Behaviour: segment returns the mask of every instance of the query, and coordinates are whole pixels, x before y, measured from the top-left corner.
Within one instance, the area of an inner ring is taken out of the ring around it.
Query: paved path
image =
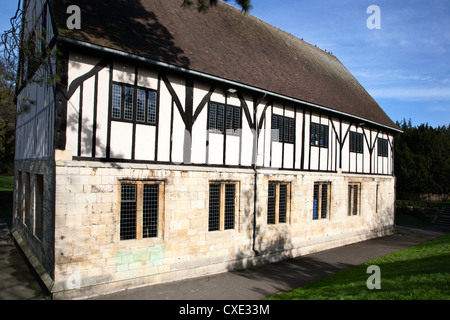
[[[95,299],[122,300],[259,300],[281,292],[285,292],[345,269],[355,266],[379,257],[431,240],[446,233],[450,232],[449,228],[434,227],[430,228],[412,228],[398,227],[396,233],[390,236],[374,239],[343,247],[329,250],[285,261],[257,267],[246,270],[226,273],[194,279],[165,284],[150,286],[116,293],[99,297]]]
[[[261,266],[241,271],[223,273],[216,275],[123,291],[95,298],[105,300],[259,300],[277,293],[291,290],[305,284],[376,258],[431,240],[450,231],[449,227],[413,228],[399,227],[394,235],[378,238],[285,261]],[[24,257],[16,247],[9,234],[9,226],[7,221],[0,219],[0,300],[48,299],[48,297],[42,290],[32,271],[25,262]]]
[[[0,300],[19,300],[42,299],[46,298],[30,267],[26,264],[24,257],[14,244],[9,232],[10,222],[5,219],[0,219]]]

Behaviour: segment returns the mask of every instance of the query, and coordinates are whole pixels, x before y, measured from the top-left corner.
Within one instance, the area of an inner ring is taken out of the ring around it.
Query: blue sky
[[[444,0],[369,0],[320,0],[312,1],[286,0],[282,1],[264,0],[253,0],[253,7],[251,14],[320,48],[332,52],[357,79],[394,121],[398,121],[411,119],[413,125],[427,123],[433,127],[450,124],[450,1]],[[373,15],[366,12],[369,5],[378,5],[381,13],[381,29],[369,29],[366,22]]]
[[[450,124],[450,0],[317,0],[313,1],[299,0],[253,0],[253,8],[251,14],[322,49],[332,52],[357,79],[394,121],[411,119],[413,125],[427,123],[433,127]],[[17,1],[11,0],[2,0],[0,15],[0,28],[2,32],[9,27],[9,18],[15,13]],[[371,15],[366,12],[369,5],[377,5],[381,12],[381,29],[368,29],[366,22]]]

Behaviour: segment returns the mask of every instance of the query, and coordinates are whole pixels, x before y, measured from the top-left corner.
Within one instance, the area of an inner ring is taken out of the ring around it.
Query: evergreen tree
[[[397,190],[401,192],[426,193],[448,193],[450,184],[450,125],[434,128],[426,124],[422,124],[416,127],[412,126],[411,121],[404,120],[398,124],[404,132],[396,138],[395,149],[395,171],[397,179]]]

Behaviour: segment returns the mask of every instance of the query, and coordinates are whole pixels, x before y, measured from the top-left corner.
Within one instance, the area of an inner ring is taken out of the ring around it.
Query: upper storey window
[[[311,123],[311,130],[310,134],[311,142],[310,140],[311,146],[314,146],[328,148],[329,127],[326,125],[319,124],[315,123]]]
[[[112,111],[111,115],[113,120],[117,120],[135,122],[145,124],[154,125],[156,124],[157,102],[157,93],[151,89],[139,88],[122,84],[113,84],[112,93]]]
[[[388,157],[388,147],[389,143],[387,139],[379,138],[378,139],[377,143],[378,145],[378,156],[387,157]]]
[[[210,131],[223,134],[226,129],[226,135],[239,135],[241,127],[241,108],[234,106],[222,104],[211,102],[209,108],[209,115],[208,128]]]
[[[295,122],[293,118],[286,117],[278,115],[272,115],[272,123],[271,127],[272,131],[272,141],[279,142],[290,143],[294,143],[295,139]]]
[[[350,152],[363,153],[363,134],[354,132],[350,132]]]

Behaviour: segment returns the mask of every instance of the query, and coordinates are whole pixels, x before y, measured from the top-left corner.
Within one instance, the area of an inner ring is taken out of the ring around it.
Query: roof
[[[398,126],[391,120],[375,101],[336,57],[253,16],[220,1],[217,7],[213,7],[205,13],[200,13],[194,8],[183,8],[181,0],[51,0],[51,6],[54,14],[59,35],[68,38],[113,49],[239,83],[287,97],[355,116],[398,130]],[[81,8],[81,30],[68,30],[65,22],[69,16],[66,12],[67,6],[76,4]]]

